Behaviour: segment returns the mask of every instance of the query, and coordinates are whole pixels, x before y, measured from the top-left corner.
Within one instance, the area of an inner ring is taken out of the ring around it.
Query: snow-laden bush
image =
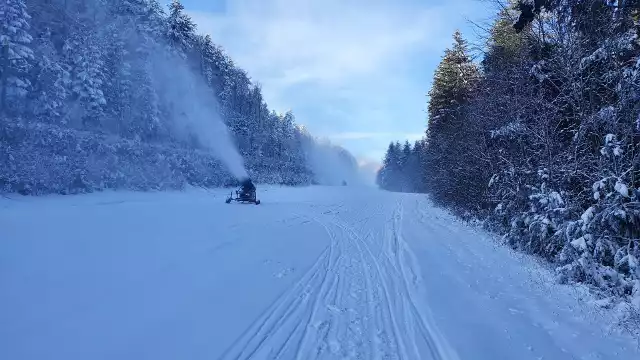
[[[152,190],[181,189],[188,185],[206,187],[233,186],[237,181],[211,153],[177,143],[146,143],[138,139],[130,140],[117,136],[77,130],[41,123],[0,120],[0,192],[15,192],[32,195],[55,193],[63,194],[95,191],[106,189]],[[246,163],[250,176],[258,183],[297,185],[311,184],[313,174],[301,164],[284,164],[278,159],[262,157],[257,159],[250,158]]]
[[[422,179],[422,188],[433,196],[439,194],[440,204],[482,220],[487,228],[501,234],[510,246],[541,256],[557,267],[558,278],[564,282],[582,282],[608,298],[598,303],[640,311],[639,261],[640,221],[639,217],[640,161],[640,49],[637,8],[613,1],[592,0],[548,1],[518,1],[529,6],[507,6],[501,10],[489,32],[481,68],[480,81],[461,107],[459,91],[442,91],[477,79],[475,75],[433,83],[440,98],[429,102],[448,109],[453,103],[456,116],[443,123],[442,112],[430,112],[425,151],[427,161],[413,177]],[[445,155],[453,155],[441,166],[436,166]],[[536,14],[532,11],[543,4],[544,13]],[[464,193],[454,185],[464,184]],[[519,21],[514,29],[514,12]],[[524,26],[536,18],[535,25]],[[443,125],[462,124],[456,128]],[[635,326],[640,330],[640,319]]]
[[[512,220],[527,208],[527,194],[521,190],[525,188],[524,184],[527,178],[528,172],[514,167],[510,166],[498,174],[494,174],[491,178],[488,185],[489,191],[496,205],[489,217],[487,224],[491,229],[501,233],[507,233],[512,227]]]
[[[607,134],[604,140],[604,145],[601,149],[601,178],[592,185],[594,204],[585,211],[579,219],[565,223],[562,230],[562,237],[565,242],[564,247],[558,258],[560,265],[557,270],[560,282],[582,282],[593,285],[608,295],[627,300],[640,312],[640,204],[639,199],[640,191],[631,186],[631,168],[625,168],[629,163],[625,158],[624,144],[612,134]]]
[[[514,247],[539,255],[547,257],[552,257],[561,250],[561,245],[554,236],[559,226],[566,218],[566,209],[562,194],[552,189],[549,185],[549,169],[543,168],[537,171],[538,185],[526,185],[525,190],[527,195],[527,209],[511,218],[510,228],[506,236],[509,243]]]
[[[218,161],[208,154],[167,144],[161,146],[92,133],[60,128],[52,125],[38,124],[25,124],[17,122],[3,122],[0,133],[0,191],[26,194],[67,193],[87,192],[105,189],[157,190],[168,189],[179,189],[188,184],[196,186],[219,186],[229,183],[231,177]]]

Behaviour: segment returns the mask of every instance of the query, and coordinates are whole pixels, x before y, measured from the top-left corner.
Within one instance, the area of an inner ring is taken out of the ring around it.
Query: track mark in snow
[[[10,241],[0,241],[3,270],[0,281],[8,287],[0,307],[12,310],[1,324],[0,359],[78,358],[97,359],[111,352],[122,358],[139,358],[141,348],[152,359],[369,359],[454,359],[432,318],[432,313],[464,359],[640,359],[633,343],[603,327],[609,318],[595,314],[593,320],[583,318],[583,310],[591,310],[584,292],[575,300],[566,287],[549,283],[553,274],[485,237],[432,205],[424,196],[373,191],[314,187],[310,189],[274,189],[263,207],[229,207],[219,200],[227,194],[219,190],[217,199],[197,193],[109,194],[0,201],[0,207],[8,207],[0,216],[8,226],[1,227]],[[79,217],[76,226],[69,227],[64,220]],[[248,223],[244,211],[257,212]],[[26,219],[38,219],[37,230]],[[46,291],[46,299],[32,296]],[[143,306],[144,312],[127,311]],[[115,199],[111,204],[94,204]],[[257,237],[252,229],[262,229]]]
[[[427,311],[421,307],[417,289],[420,284],[419,271],[412,254],[402,236],[403,206],[399,203],[391,215],[382,206],[367,214],[327,211],[309,219],[323,227],[330,239],[330,245],[298,282],[273,303],[233,345],[222,358],[227,359],[274,359],[281,358],[307,360],[328,358],[359,359],[457,359],[435,327]]]
[[[277,299],[241,336],[223,355],[220,359],[283,358],[292,358],[291,352],[298,353],[303,332],[312,327],[310,322],[312,311],[310,307],[321,295],[318,290],[324,290],[327,276],[334,261],[334,253],[335,237],[329,232],[331,240],[330,244],[311,267],[296,284]]]
[[[419,359],[425,358],[415,336],[419,335],[427,347],[428,356],[433,359],[456,359],[457,357],[435,327],[432,320],[419,309],[412,286],[418,286],[419,270],[415,269],[413,264],[408,271],[404,254],[410,251],[401,236],[402,207],[399,203],[393,216],[386,223],[391,225],[390,236],[382,236],[383,240],[391,237],[393,241],[382,246],[386,251],[377,258],[372,250],[370,241],[374,236],[361,236],[357,230],[347,224],[334,220],[337,225],[345,230],[349,239],[355,243],[362,260],[366,264],[363,271],[366,275],[371,292],[369,304],[374,304],[382,316],[375,316],[376,322],[370,325],[378,328],[391,330],[390,333],[370,335],[371,344],[383,343],[380,348],[372,350],[372,355],[387,351],[389,356],[402,359],[414,358]],[[385,235],[389,233],[389,229],[385,229]],[[372,268],[373,273],[365,269]],[[409,256],[414,263],[416,260]]]
[[[385,229],[385,235],[382,241],[391,242],[384,246],[388,253],[382,258],[379,272],[381,276],[387,276],[398,298],[396,305],[404,320],[401,324],[405,327],[403,331],[409,335],[407,347],[410,347],[415,358],[424,358],[416,337],[416,332],[426,344],[431,359],[458,359],[457,354],[450,347],[435,325],[427,307],[418,307],[419,301],[416,297],[420,285],[419,270],[415,257],[404,240],[402,233],[402,224],[404,211],[402,202],[398,202],[391,219],[387,224],[391,223],[391,229]],[[387,271],[390,268],[400,273],[400,277],[394,276]]]
[[[287,276],[295,270],[292,268],[288,268],[283,270],[282,270],[274,274],[273,276],[277,278],[283,278]]]

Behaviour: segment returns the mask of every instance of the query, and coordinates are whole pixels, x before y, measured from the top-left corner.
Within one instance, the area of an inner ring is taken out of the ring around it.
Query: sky
[[[329,139],[332,143],[345,147],[363,164],[379,163],[390,141],[415,141],[423,136],[426,125],[427,95],[435,69],[445,49],[451,44],[453,31],[460,29],[466,38],[477,42],[476,32],[469,20],[486,23],[495,11],[491,4],[480,0],[182,0],[183,5],[198,27],[198,32],[211,35],[214,42],[222,46],[239,66],[247,71],[253,81],[261,84],[264,97],[270,109],[280,112],[292,110],[298,123],[303,125],[315,136]]]

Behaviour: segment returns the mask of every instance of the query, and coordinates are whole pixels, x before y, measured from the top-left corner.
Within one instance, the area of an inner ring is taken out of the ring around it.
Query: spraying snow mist
[[[153,69],[155,87],[164,99],[170,99],[168,105],[172,114],[172,125],[177,133],[186,139],[195,137],[200,144],[207,149],[224,164],[232,175],[239,179],[248,177],[242,157],[233,141],[228,128],[221,118],[219,112],[219,106],[212,99],[211,90],[200,77],[196,76],[183,59],[176,55],[161,50],[156,51],[150,62]]]
[[[328,139],[316,139],[315,141],[308,144],[305,149],[306,155],[306,160],[314,174],[316,182],[323,185],[340,185],[345,183],[351,185],[367,185],[368,183],[362,173],[357,161],[349,152],[342,148],[333,144]]]

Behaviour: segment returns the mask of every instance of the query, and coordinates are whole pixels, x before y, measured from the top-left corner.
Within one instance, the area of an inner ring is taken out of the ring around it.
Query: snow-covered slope
[[[62,197],[0,199],[0,359],[118,360],[286,359],[640,359],[632,341],[621,336],[602,332],[608,314],[591,312],[591,304],[578,302],[573,288],[553,284],[549,273],[527,258],[518,256],[430,205],[422,195],[390,193],[357,187],[259,188],[260,205],[224,204],[225,191],[193,191],[169,193],[109,193]]]

